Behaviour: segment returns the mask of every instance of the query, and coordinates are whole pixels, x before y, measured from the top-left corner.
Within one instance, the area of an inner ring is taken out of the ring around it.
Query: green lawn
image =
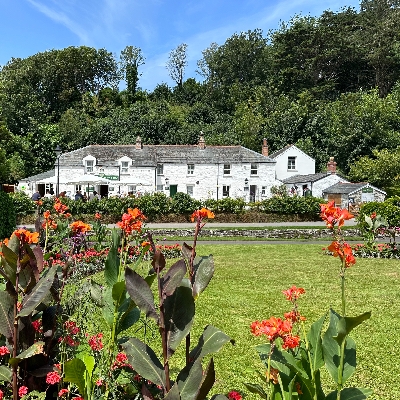
[[[252,338],[249,328],[251,322],[257,319],[266,319],[273,315],[278,317],[290,309],[290,304],[284,298],[282,291],[293,285],[304,287],[306,293],[300,300],[300,310],[310,323],[327,311],[331,307],[340,311],[339,261],[332,257],[324,255],[321,249],[323,245],[234,245],[215,246],[198,244],[198,255],[214,254],[215,263],[215,275],[209,286],[197,301],[193,342],[206,324],[216,325],[236,341],[235,346],[228,344],[215,357],[217,380],[214,393],[225,393],[230,390],[237,390],[245,394],[246,399],[258,398],[245,390],[243,383],[255,381],[253,369],[264,371],[253,346],[263,342],[262,338]],[[349,316],[372,310],[372,318],[354,330],[351,335],[357,343],[358,366],[350,384],[372,388],[375,392],[372,398],[381,400],[400,399],[400,387],[398,383],[400,351],[398,335],[400,318],[400,264],[397,260],[357,259],[357,264],[347,271],[347,312]],[[171,361],[173,378],[182,358],[182,352],[178,351]]]

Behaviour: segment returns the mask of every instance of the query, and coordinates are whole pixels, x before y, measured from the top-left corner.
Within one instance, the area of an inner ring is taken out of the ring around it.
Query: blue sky
[[[117,0],[0,0],[0,13],[2,17],[0,27],[0,65],[4,65],[13,57],[25,58],[31,55],[48,50],[83,45],[99,48],[104,48],[118,56],[125,46],[130,45],[141,48],[146,60],[140,70],[142,74],[139,84],[143,89],[152,90],[156,84],[164,82],[174,86],[165,67],[170,51],[183,42],[188,45],[188,65],[184,79],[191,77],[201,80],[200,76],[196,74],[197,62],[202,56],[201,51],[205,49],[213,42],[220,44],[235,33],[260,28],[266,33],[271,29],[279,28],[280,21],[287,21],[296,14],[318,16],[325,10],[339,11],[343,6],[349,6],[359,9],[359,2],[352,0],[305,0],[283,1],[261,0]]]

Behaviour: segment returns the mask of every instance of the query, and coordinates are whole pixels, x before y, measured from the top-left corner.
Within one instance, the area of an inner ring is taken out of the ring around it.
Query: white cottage
[[[143,145],[139,137],[134,145],[90,145],[77,150],[62,154],[56,164],[53,177],[36,182],[37,188],[43,192],[51,184],[56,192],[66,191],[72,194],[77,190],[88,192],[96,191],[102,196],[108,196],[131,193],[140,194],[159,191],[171,196],[178,192],[184,192],[196,199],[204,199],[208,198],[219,199],[226,197],[242,198],[246,201],[257,201],[269,197],[271,187],[282,184],[275,177],[275,161],[265,155],[267,151],[264,144],[261,154],[240,146],[207,146],[202,136],[197,145]],[[88,174],[93,180],[87,178]]]

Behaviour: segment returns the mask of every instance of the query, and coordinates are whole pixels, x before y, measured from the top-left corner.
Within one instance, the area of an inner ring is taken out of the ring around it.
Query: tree
[[[179,87],[181,87],[183,83],[183,79],[185,71],[186,66],[188,65],[187,58],[187,44],[183,43],[179,45],[175,49],[170,52],[168,61],[166,67],[169,72],[170,77],[176,82]]]
[[[131,103],[134,101],[140,75],[138,71],[139,67],[145,63],[145,59],[140,48],[133,46],[126,46],[124,50],[121,51],[120,60],[120,67],[121,71],[124,75],[126,84],[127,86],[126,90],[128,99]]]

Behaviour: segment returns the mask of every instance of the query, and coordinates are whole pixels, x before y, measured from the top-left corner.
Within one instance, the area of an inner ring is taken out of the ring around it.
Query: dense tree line
[[[59,142],[66,151],[92,144],[120,144],[133,143],[139,134],[146,144],[192,144],[197,142],[201,130],[208,144],[239,144],[258,151],[265,136],[272,152],[288,144],[295,144],[317,159],[317,170],[323,170],[329,157],[334,156],[341,171],[357,179],[368,179],[366,169],[369,161],[391,154],[399,154],[400,138],[400,32],[397,27],[400,16],[399,1],[367,0],[361,2],[359,11],[349,7],[338,12],[325,11],[320,17],[296,16],[276,30],[265,33],[258,29],[234,34],[221,45],[213,43],[199,55],[198,71],[204,80],[199,82],[192,78],[185,79],[187,45],[183,43],[171,52],[166,66],[176,86],[172,88],[162,82],[151,92],[140,90],[140,70],[146,67],[142,49],[128,45],[117,58],[106,50],[86,47],[72,47],[39,53],[25,59],[11,59],[0,71],[0,157],[6,153],[7,165],[4,170],[12,180],[53,168],[55,157],[52,151]],[[393,182],[372,178],[383,187],[393,186]],[[125,81],[126,90],[118,90],[120,81]]]

